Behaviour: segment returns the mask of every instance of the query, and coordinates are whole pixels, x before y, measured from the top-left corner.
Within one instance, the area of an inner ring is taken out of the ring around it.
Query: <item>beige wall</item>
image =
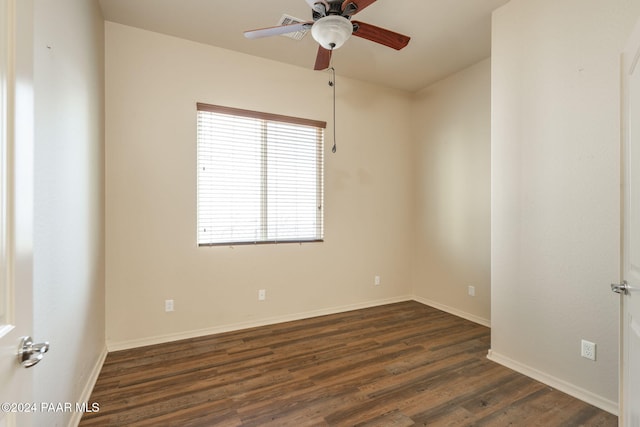
[[[623,0],[513,0],[493,14],[492,70],[492,359],[544,380],[613,412],[617,410],[618,372],[618,297],[610,292],[608,284],[617,280],[620,273],[620,85],[619,70],[620,52],[640,11],[640,2]],[[597,362],[579,357],[581,338],[597,343]]]
[[[295,67],[112,23],[106,23],[106,222],[107,338],[110,348],[122,348],[206,332],[235,328],[411,297],[410,254],[411,199],[413,192],[410,169],[410,94],[337,77],[337,154],[332,154],[331,88],[327,85],[330,74]],[[325,149],[325,243],[293,244],[198,248],[196,241],[195,102],[202,102],[328,121]],[[164,313],[164,299],[175,299],[175,312]],[[267,290],[267,301],[257,302],[257,289]],[[374,275],[381,275],[382,284],[374,287]]]
[[[486,325],[490,324],[490,140],[491,104],[490,91],[491,73],[490,60],[486,59],[416,93],[412,107],[414,134],[415,183],[414,282],[414,294],[418,300]],[[475,287],[475,296],[469,296],[468,286]]]
[[[51,349],[44,360],[34,370],[36,402],[76,402],[87,398],[105,352],[104,267],[104,50],[104,23],[97,3],[83,0],[35,0],[34,67],[35,136],[34,153],[35,168],[34,181],[34,339],[51,341]],[[69,425],[71,419],[81,413],[37,413],[34,425]]]

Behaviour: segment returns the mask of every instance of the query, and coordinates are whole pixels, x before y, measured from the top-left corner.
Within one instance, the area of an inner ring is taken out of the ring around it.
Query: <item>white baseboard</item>
[[[451,314],[479,324],[490,328],[491,324],[490,320],[471,314],[449,306],[442,304],[436,302],[428,299],[416,296],[412,296],[414,300],[421,303],[432,307]]]
[[[250,322],[239,323],[177,333],[139,339],[123,341],[107,342],[108,351],[110,352],[146,346],[199,337],[209,335],[230,332],[256,327],[265,326],[286,322],[311,318],[326,315],[367,308],[383,305],[413,300],[411,295],[397,297],[355,304],[281,316],[274,317]]]
[[[105,346],[102,351],[97,360],[78,399],[77,402],[81,403],[85,402],[91,404],[90,400],[91,394],[94,388],[108,353],[107,347]],[[73,414],[69,424],[71,426],[78,426],[84,413],[76,410]]]
[[[565,393],[610,413],[614,415],[618,416],[618,403],[607,399],[560,379],[516,361],[493,351],[489,350],[487,357],[488,359],[543,383]]]

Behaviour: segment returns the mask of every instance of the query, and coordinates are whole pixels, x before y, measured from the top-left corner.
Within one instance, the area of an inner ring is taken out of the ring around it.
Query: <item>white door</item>
[[[32,424],[28,412],[34,407],[26,408],[24,403],[32,401],[32,369],[26,369],[19,363],[18,350],[21,338],[30,334],[32,325],[32,281],[33,155],[33,103],[32,80],[33,58],[33,13],[31,0],[0,0],[0,406],[0,427],[11,426],[28,426]]]
[[[622,284],[621,295],[621,352],[620,425],[627,427],[640,427],[640,63],[640,22],[639,20],[623,54],[623,127],[622,131],[623,139],[623,268],[622,276],[627,285]]]

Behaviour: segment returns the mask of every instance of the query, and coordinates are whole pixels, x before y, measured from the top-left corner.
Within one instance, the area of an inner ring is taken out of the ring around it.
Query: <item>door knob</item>
[[[22,338],[18,351],[18,357],[22,366],[26,368],[32,367],[41,361],[45,354],[49,349],[50,346],[48,342],[34,344],[31,337],[27,336]]]
[[[629,286],[626,280],[619,284],[611,284],[611,290],[616,293],[624,295],[628,295],[629,293]]]

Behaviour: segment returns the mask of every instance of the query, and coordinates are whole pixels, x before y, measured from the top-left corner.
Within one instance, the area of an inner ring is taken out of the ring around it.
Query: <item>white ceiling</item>
[[[415,91],[490,56],[491,12],[510,0],[380,0],[358,13],[355,19],[410,36],[412,40],[405,49],[398,51],[354,36],[333,54],[333,64],[337,74],[408,91]],[[318,47],[309,32],[300,42],[280,35],[251,41],[242,35],[245,30],[275,26],[283,13],[305,20],[311,20],[311,10],[304,0],[99,0],[106,20],[291,64],[312,69]]]

